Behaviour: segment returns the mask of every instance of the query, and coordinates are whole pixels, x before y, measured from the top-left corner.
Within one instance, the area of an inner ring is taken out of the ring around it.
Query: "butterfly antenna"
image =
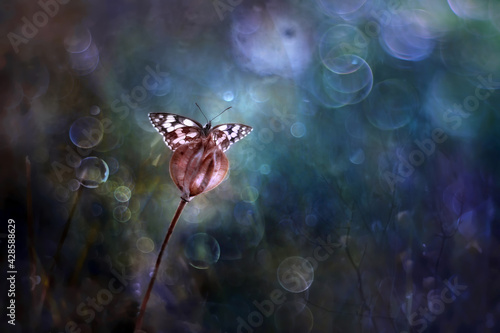
[[[206,116],[203,112],[202,110],[196,102],[195,104],[203,115],[207,121],[207,124],[209,122],[207,117]]]
[[[232,108],[233,107],[229,107],[227,108],[221,112],[216,116],[211,119],[211,121],[218,117],[223,113],[228,110]]]

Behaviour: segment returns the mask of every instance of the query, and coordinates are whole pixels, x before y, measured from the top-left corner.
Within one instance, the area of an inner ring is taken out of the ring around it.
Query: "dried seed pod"
[[[176,185],[181,191],[181,197],[188,202],[192,197],[211,190],[221,183],[228,172],[229,166],[229,161],[225,155],[212,138],[202,138],[204,139],[188,144],[182,145],[175,150],[170,162],[170,175]]]

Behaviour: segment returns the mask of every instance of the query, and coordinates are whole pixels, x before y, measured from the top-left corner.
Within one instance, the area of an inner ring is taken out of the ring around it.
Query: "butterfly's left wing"
[[[196,121],[176,114],[168,113],[150,113],[149,118],[152,124],[163,137],[165,142],[170,149],[174,151],[181,145],[194,141],[200,138],[202,134],[202,125]]]
[[[213,139],[223,152],[224,152],[234,143],[238,141],[247,135],[252,131],[252,127],[246,125],[233,123],[224,124],[218,125],[213,128],[212,132]]]

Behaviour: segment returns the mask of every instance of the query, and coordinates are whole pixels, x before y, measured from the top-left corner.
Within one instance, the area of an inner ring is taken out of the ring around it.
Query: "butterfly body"
[[[208,137],[212,128],[210,120],[203,128],[203,133],[205,137]]]
[[[229,163],[224,153],[231,145],[250,133],[253,128],[242,124],[223,124],[212,127],[210,121],[204,126],[192,119],[171,113],[150,113],[149,117],[153,125],[163,137],[166,144],[174,153],[170,162],[170,173],[174,182],[181,191],[183,200],[189,201],[193,197],[214,188],[222,182],[229,168]]]

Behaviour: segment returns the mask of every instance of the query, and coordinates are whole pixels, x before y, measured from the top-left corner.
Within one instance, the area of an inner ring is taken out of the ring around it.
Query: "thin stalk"
[[[26,166],[27,193],[27,214],[28,236],[29,249],[30,271],[30,277],[34,277],[36,272],[36,259],[34,225],[32,197],[31,171],[31,164],[28,156],[27,155],[25,160]]]
[[[154,270],[145,295],[142,302],[138,316],[136,320],[135,331],[140,331],[142,326],[143,320],[144,315],[146,308],[156,277],[162,259],[163,253],[171,236],[175,226],[184,208],[188,201],[182,198],[173,217],[170,225],[164,240],[157,258]]]
[[[47,277],[42,279],[43,290],[41,298],[41,304],[47,301],[47,306],[50,310],[50,313],[54,323],[58,324],[60,322],[61,318],[60,314],[57,313],[57,304],[55,300],[50,298],[50,293],[51,293],[55,283],[55,278],[53,270],[59,263],[61,253],[63,245],[67,237],[78,203],[80,197],[83,190],[83,186],[80,186],[75,195],[74,201],[70,210],[68,218],[65,224],[64,229],[60,237],[56,251],[53,257],[52,262],[47,272]]]
[[[37,266],[36,261],[35,240],[34,225],[33,208],[32,193],[31,170],[31,164],[30,160],[27,155],[25,161],[26,167],[26,171],[27,191],[26,195],[27,215],[28,241],[29,256],[30,268],[30,279],[34,279],[36,275]],[[37,306],[40,306],[42,304],[37,304],[37,294],[34,288],[32,288],[32,296],[33,312],[37,313]],[[32,320],[31,325],[31,329],[34,330],[34,323]],[[43,273],[39,275],[43,277]]]
[[[77,204],[83,188],[84,187],[80,186],[75,196],[74,201],[67,220],[65,224],[65,226],[60,238],[57,249],[53,258],[53,261],[49,269],[50,274],[51,273],[55,266],[59,261],[62,248],[66,238],[69,231],[72,220],[73,217],[76,210]]]
[[[88,234],[86,244],[84,248],[81,252],[81,254],[77,261],[69,284],[72,285],[76,285],[77,281],[80,276],[81,271],[87,257],[89,251],[91,247],[96,239],[98,235],[98,227],[94,226],[90,231]]]

